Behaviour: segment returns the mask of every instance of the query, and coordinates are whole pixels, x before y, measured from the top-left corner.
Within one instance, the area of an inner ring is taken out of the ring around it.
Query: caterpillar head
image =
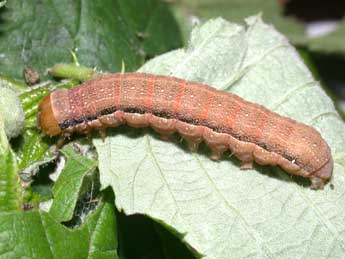
[[[61,129],[54,115],[51,103],[51,95],[47,95],[41,102],[39,106],[38,120],[40,128],[44,134],[49,136],[53,136],[57,135],[61,133]]]

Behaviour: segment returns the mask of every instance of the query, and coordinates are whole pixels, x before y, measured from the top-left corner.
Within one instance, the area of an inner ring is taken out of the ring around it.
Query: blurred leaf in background
[[[71,61],[71,51],[75,52],[80,62],[84,65],[107,71],[120,71],[121,61],[125,61],[127,71],[133,71],[141,65],[147,56],[151,57],[158,54],[181,46],[181,39],[178,27],[166,4],[159,0],[147,0],[143,1],[127,0],[81,1],[60,0],[46,1],[26,1],[14,0],[9,2],[0,11],[1,22],[0,31],[0,71],[8,76],[22,80],[22,72],[24,68],[31,67],[38,71],[41,75],[45,75],[46,69],[57,63],[67,63]]]

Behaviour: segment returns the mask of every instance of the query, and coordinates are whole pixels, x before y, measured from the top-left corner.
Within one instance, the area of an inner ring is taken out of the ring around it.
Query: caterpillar
[[[309,178],[311,182],[311,188],[322,189],[326,181],[331,177],[333,169],[333,161],[330,148],[318,131],[307,125],[273,112],[260,105],[246,101],[238,96],[200,83],[187,81],[173,77],[141,73],[117,73],[102,76],[85,82],[69,90],[60,88],[44,98],[39,105],[39,124],[43,133],[49,136],[60,135],[67,138],[74,132],[85,134],[96,128],[102,134],[107,127],[116,127],[122,124],[127,124],[132,127],[138,128],[150,126],[161,135],[165,137],[177,132],[185,139],[190,149],[195,151],[202,140],[211,148],[211,159],[220,159],[223,153],[228,150],[241,161],[241,169],[248,169],[253,167],[253,161],[262,165],[280,166],[284,170],[291,174]]]

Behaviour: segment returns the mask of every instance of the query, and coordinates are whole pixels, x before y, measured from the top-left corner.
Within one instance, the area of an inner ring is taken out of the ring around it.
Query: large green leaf
[[[94,139],[99,157],[99,164],[102,187],[112,186],[116,196],[116,206],[128,214],[143,213],[184,234],[183,240],[197,252],[209,258],[341,258],[345,252],[345,239],[344,218],[345,212],[344,191],[345,179],[344,170],[345,128],[332,103],[312,76],[295,50],[282,35],[261,21],[260,17],[251,17],[246,20],[246,25],[242,26],[219,19],[211,20],[200,27],[194,28],[188,48],[174,51],[158,57],[147,63],[140,71],[169,75],[205,83],[220,89],[237,94],[250,101],[262,104],[276,112],[311,125],[320,131],[331,147],[335,163],[333,180],[334,190],[329,183],[322,192],[311,190],[302,180],[291,176],[278,168],[268,167],[258,167],[254,170],[241,171],[237,160],[226,158],[218,162],[213,161],[206,156],[208,152],[205,148],[196,153],[189,153],[183,144],[161,141],[156,135],[138,130],[126,128],[115,129],[105,141]]]
[[[0,236],[1,240],[0,249],[0,258],[84,258],[117,258],[117,235],[116,222],[112,202],[106,201],[91,215],[87,218],[86,222],[82,226],[72,230],[60,224],[48,213],[36,211],[9,213],[0,213]]]
[[[17,78],[22,78],[22,72],[25,67],[32,67],[44,75],[47,68],[59,62],[69,62],[71,58],[70,50],[75,51],[80,63],[103,70],[112,71],[120,71],[121,61],[125,61],[127,70],[132,70],[138,67],[143,62],[145,55],[153,55],[180,46],[181,42],[177,26],[165,3],[159,0],[131,1],[126,0],[80,1],[59,0],[29,1],[13,0],[8,2],[1,12],[0,43],[0,70],[7,75]],[[143,38],[138,35],[144,34]]]

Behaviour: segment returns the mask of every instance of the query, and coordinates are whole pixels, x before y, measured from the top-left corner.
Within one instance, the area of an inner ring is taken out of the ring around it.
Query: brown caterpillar
[[[332,175],[333,163],[330,148],[318,132],[313,128],[304,124],[272,112],[260,105],[248,102],[233,94],[217,90],[209,86],[172,77],[138,73],[126,73],[122,74],[109,74],[86,82],[70,90],[60,89],[53,92],[48,96],[44,98],[39,107],[39,123],[42,130],[46,135],[52,136],[60,134],[66,138],[74,132],[86,133],[95,128],[102,133],[108,127],[116,127],[124,123],[137,128],[150,126],[161,135],[165,137],[177,131],[187,142],[191,150],[196,150],[201,141],[205,141],[212,151],[211,159],[219,159],[224,151],[229,150],[242,162],[241,169],[252,168],[253,160],[262,165],[270,164],[279,166],[289,173],[309,178],[312,184],[311,188],[323,188],[324,184]]]

